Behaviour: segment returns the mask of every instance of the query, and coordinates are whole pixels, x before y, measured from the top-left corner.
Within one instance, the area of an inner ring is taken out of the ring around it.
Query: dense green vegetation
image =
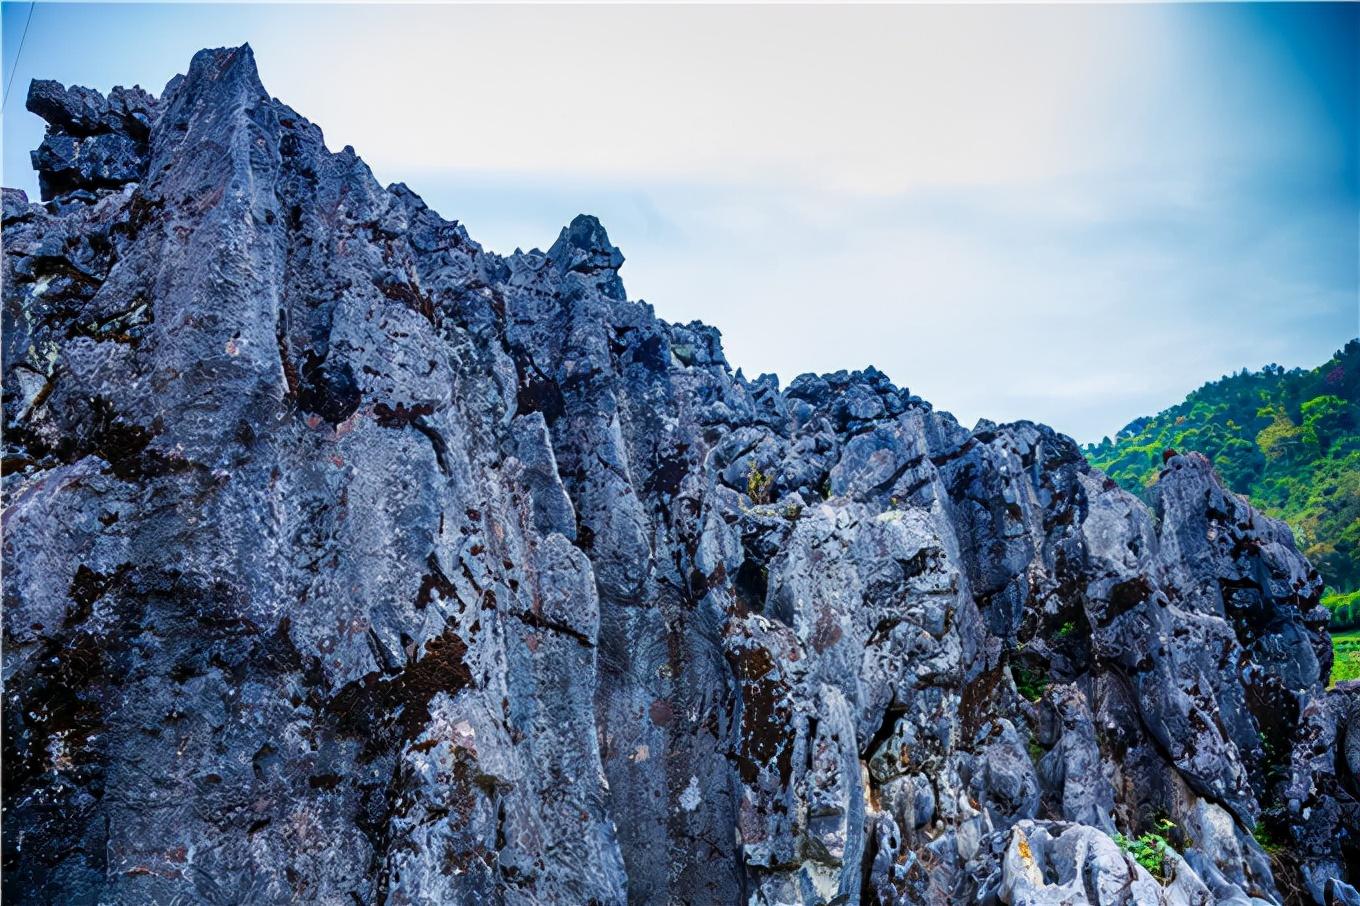
[[[1360,629],[1333,633],[1333,645],[1334,661],[1331,677],[1332,684],[1348,680],[1360,679]]]
[[[1275,364],[1254,372],[1243,371],[1204,385],[1175,407],[1130,423],[1112,440],[1108,438],[1083,450],[1090,461],[1126,488],[1141,494],[1158,479],[1165,451],[1197,451],[1209,456],[1229,488],[1248,497],[1260,510],[1290,523],[1298,545],[1328,582],[1324,602],[1332,612],[1333,628],[1360,626],[1360,340],[1353,340],[1318,368],[1286,370]],[[1355,653],[1360,667],[1360,643],[1357,639]]]

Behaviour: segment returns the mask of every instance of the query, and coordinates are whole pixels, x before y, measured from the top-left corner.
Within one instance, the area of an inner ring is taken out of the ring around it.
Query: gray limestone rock
[[[1279,904],[1294,890],[1320,904],[1355,902],[1360,715],[1353,688],[1325,691],[1331,661],[1318,578],[1283,527],[1227,491],[1201,456],[1173,457],[1148,508],[1085,463],[1073,441],[1031,422],[965,428],[873,370],[750,380],[729,366],[715,328],[667,323],[623,291],[623,256],[594,217],[577,217],[547,252],[492,255],[402,185],[382,188],[352,149],[328,151],[318,128],[264,91],[248,47],[204,51],[158,96],[33,83],[27,106],[50,124],[36,154],[45,206],[7,189],[3,197],[4,895],[30,903],[1017,904]],[[1167,841],[1163,870],[1147,872],[1115,840],[1157,832]]]

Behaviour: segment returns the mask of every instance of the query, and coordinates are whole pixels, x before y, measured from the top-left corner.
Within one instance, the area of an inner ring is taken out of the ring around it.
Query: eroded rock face
[[[1224,489],[1200,456],[1171,459],[1151,511],[1086,464],[1071,440],[1032,423],[965,428],[872,370],[778,381],[732,373],[713,327],[668,324],[623,292],[621,255],[594,218],[577,217],[547,253],[491,255],[403,186],[380,187],[351,149],[328,152],[319,129],[263,91],[248,48],[205,51],[158,96],[34,83],[28,105],[51,125],[35,158],[47,205],[4,191],[5,896],[31,903],[1073,903],[1356,902],[1345,862],[1355,859],[1360,722],[1353,690],[1324,691],[1330,657],[1318,580],[1287,532]],[[1135,863],[1111,838],[1167,826],[1173,847],[1160,877]]]

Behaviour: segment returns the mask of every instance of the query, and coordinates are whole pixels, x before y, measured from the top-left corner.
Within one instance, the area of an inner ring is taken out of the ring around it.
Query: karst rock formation
[[[872,369],[778,381],[732,371],[711,326],[667,323],[624,292],[621,255],[594,217],[576,217],[547,252],[490,254],[402,184],[382,188],[352,149],[328,151],[319,128],[264,92],[249,47],[203,51],[159,94],[32,83],[26,105],[49,124],[34,158],[44,203],[3,192],[4,550],[4,898],[20,904],[1065,904],[1356,903],[1357,693],[1327,687],[1331,657],[1318,578],[1283,525],[1252,511],[1197,454],[1170,456],[1148,507],[1086,464],[1073,441],[1039,424],[963,426]],[[1120,845],[1152,832],[1169,842],[1151,871]]]

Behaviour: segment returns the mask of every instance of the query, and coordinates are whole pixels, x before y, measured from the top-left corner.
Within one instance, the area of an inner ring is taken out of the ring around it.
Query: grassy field
[[[1331,684],[1347,680],[1360,679],[1360,629],[1353,629],[1333,634],[1332,639],[1334,654],[1334,664],[1332,669]]]

